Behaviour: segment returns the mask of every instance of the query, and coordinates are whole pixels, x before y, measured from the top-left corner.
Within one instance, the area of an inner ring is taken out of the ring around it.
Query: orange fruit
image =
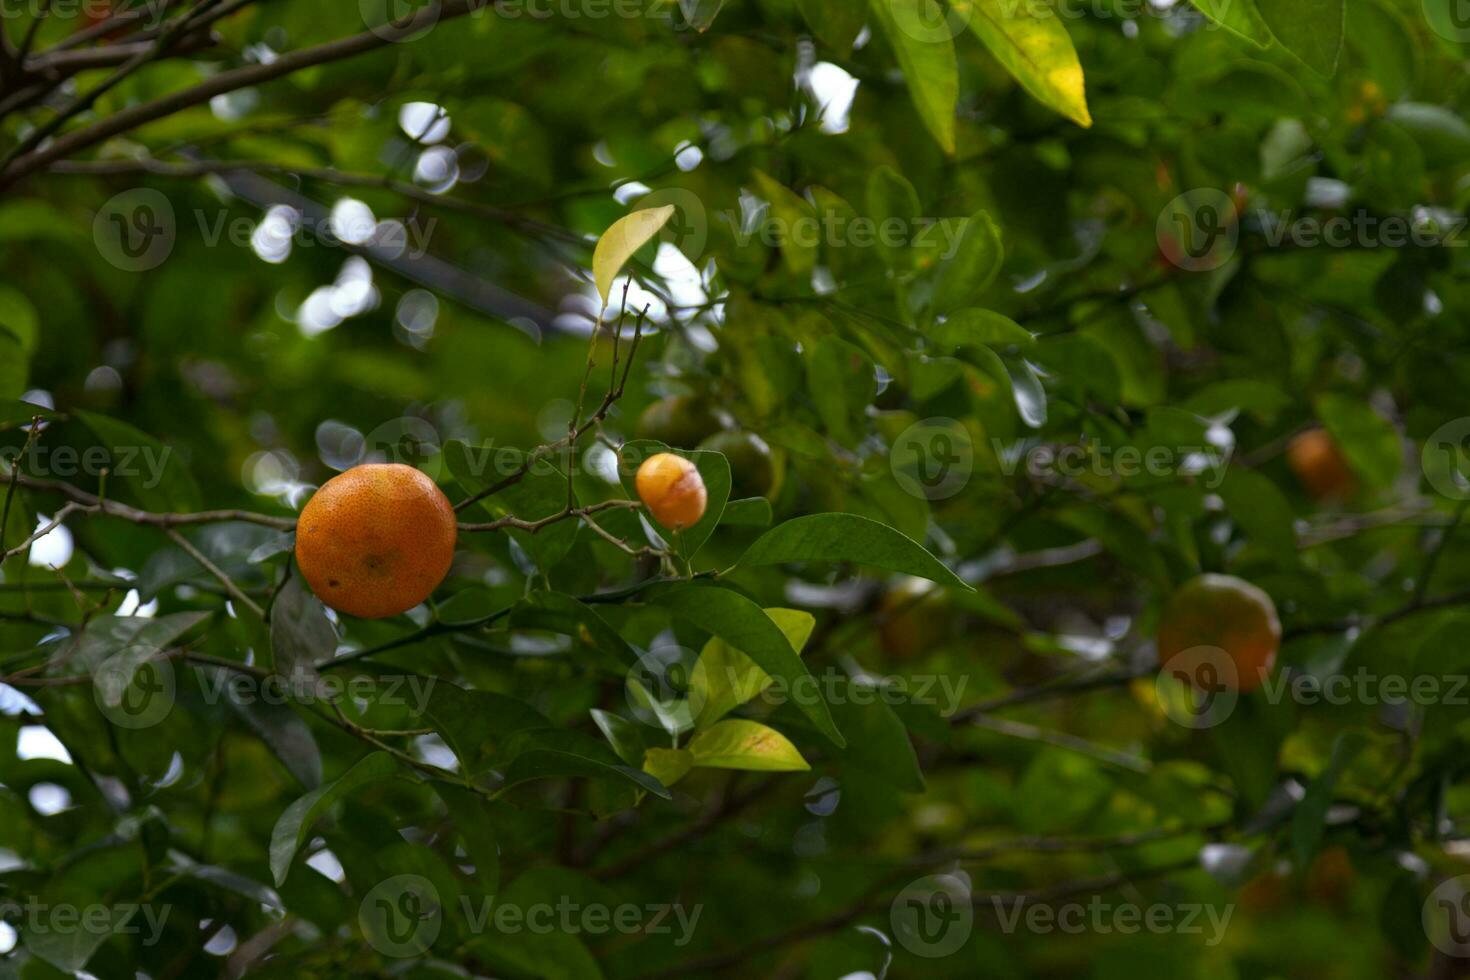
[[[702,478],[694,464],[685,458],[669,453],[659,453],[650,457],[638,469],[635,482],[638,495],[658,523],[671,530],[680,530],[696,524],[704,515],[707,504],[707,491]]]
[[[1274,604],[1266,593],[1254,585],[1233,576],[1206,574],[1191,580],[1173,594],[1164,607],[1158,630],[1158,652],[1161,665],[1166,665],[1177,655],[1196,648],[1220,650],[1230,663],[1218,665],[1218,682],[1224,687],[1248,693],[1261,685],[1274,663],[1281,639],[1281,627]]]
[[[320,487],[303,509],[297,528],[296,555],[298,567],[313,592],[329,607],[360,618],[381,618],[399,614],[425,601],[445,578],[452,563],[457,536],[456,513],[446,496],[430,478],[414,468],[400,464],[365,464],[341,473]]]
[[[1346,458],[1330,435],[1321,428],[1303,432],[1291,440],[1286,451],[1288,464],[1308,493],[1320,500],[1339,499],[1349,496],[1355,488],[1356,480]]]

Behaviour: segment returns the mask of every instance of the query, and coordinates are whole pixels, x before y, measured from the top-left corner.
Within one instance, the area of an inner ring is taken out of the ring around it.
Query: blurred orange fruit
[[[1220,650],[1230,663],[1220,665],[1218,681],[1224,688],[1246,693],[1259,687],[1271,670],[1280,645],[1281,629],[1276,610],[1269,596],[1256,586],[1233,576],[1206,574],[1189,581],[1172,595],[1165,605],[1158,629],[1158,650],[1160,663],[1167,665],[1176,655],[1198,648]]]

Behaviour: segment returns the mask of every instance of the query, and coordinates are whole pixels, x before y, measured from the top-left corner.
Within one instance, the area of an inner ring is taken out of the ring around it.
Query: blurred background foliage
[[[162,476],[70,481],[152,512],[237,508],[287,518],[332,474],[430,430],[420,463],[458,500],[479,488],[448,457],[455,444],[526,449],[561,438],[577,401],[598,302],[588,272],[594,240],[629,209],[675,202],[679,216],[632,264],[627,304],[648,320],[625,394],[573,457],[579,502],[624,496],[613,449],[636,437],[724,453],[740,500],[770,499],[717,528],[690,570],[729,569],[766,528],[805,515],[851,512],[896,528],[957,571],[974,592],[843,562],[737,568],[722,589],[816,618],[804,654],[811,671],[949,685],[960,704],[833,709],[843,749],[793,707],[741,709],[787,736],[811,771],[776,775],[697,768],[662,799],[624,777],[562,772],[486,803],[381,774],[342,798],[304,840],[328,857],[272,879],[271,834],[291,802],[368,755],[360,729],[434,731],[389,739],[405,756],[472,774],[455,736],[488,724],[503,777],[520,727],[567,731],[632,764],[669,737],[630,710],[619,651],[702,651],[719,629],[636,594],[596,607],[615,640],[538,603],[625,589],[660,571],[567,522],[554,536],[468,535],[435,607],[390,622],[336,621],[347,650],[418,638],[359,663],[365,677],[409,669],[488,696],[447,721],[376,703],[254,709],[207,696],[214,669],[179,666],[176,709],[142,731],[108,725],[89,685],[33,685],[35,660],[69,648],[85,674],[150,629],[158,646],[270,667],[271,633],[158,527],[83,514],[0,568],[0,647],[7,677],[0,742],[0,898],[170,904],[167,941],[151,947],[124,933],[74,945],[20,928],[0,969],[19,976],[256,975],[543,976],[764,975],[1342,977],[1460,975],[1429,943],[1419,914],[1437,881],[1466,871],[1465,708],[1303,703],[1249,695],[1220,728],[1195,732],[1170,720],[1156,695],[1152,635],[1163,598],[1198,572],[1231,572],[1269,592],[1286,628],[1280,664],[1299,677],[1462,676],[1470,554],[1456,469],[1469,373],[1464,221],[1470,164],[1466,54],[1447,0],[1066,5],[1061,20],[1086,80],[1085,104],[1066,59],[1017,80],[999,44],[962,18],[989,18],[996,3],[954,4],[939,40],[916,40],[891,18],[930,4],[809,0],[677,5],[646,0],[638,17],[488,8],[399,42],[184,108],[9,184],[0,203],[0,439],[14,461],[38,405],[56,411],[36,447],[169,449]],[[1096,885],[1109,900],[1234,909],[1218,946],[1195,934],[1006,933],[981,898],[971,939],[951,956],[927,960],[892,942],[888,901],[906,882],[940,870],[963,874],[977,895]],[[502,900],[702,904],[691,944],[667,936],[476,934],[453,914],[426,956],[397,960],[364,939],[358,908],[378,881],[411,871],[450,896],[488,892],[485,827]],[[73,126],[379,24],[351,9],[284,0],[251,3],[214,23],[208,47],[131,71]],[[290,546],[273,528],[232,521],[185,534],[250,596],[278,602]],[[164,261],[138,272],[107,258],[108,202],[139,187],[165,194],[175,218]],[[962,490],[931,502],[902,477],[903,435],[922,419],[942,419],[971,446]],[[1206,187],[1229,201],[1232,253],[1189,272],[1159,222],[1180,195]],[[404,223],[410,244],[388,259],[295,233],[281,202],[304,200],[340,217]],[[1278,217],[1400,219],[1438,240],[1391,248],[1354,233],[1343,248],[1272,241]],[[1014,454],[1074,444],[1166,454],[1170,473],[1033,472]],[[1320,426],[1343,456],[1351,482],[1325,500],[1291,467],[1286,446]],[[465,519],[553,514],[566,485],[556,474]],[[21,143],[68,96],[106,78],[106,68],[0,120],[7,147]],[[31,488],[15,495],[6,548],[56,513],[64,498]],[[847,238],[855,216],[938,230],[882,248]],[[83,26],[60,12],[42,21],[31,49],[43,58]],[[837,232],[810,246],[771,233],[805,219]],[[601,397],[614,351],[598,339],[589,408]],[[615,510],[603,526],[641,546],[639,518]],[[31,19],[6,16],[12,46]]]

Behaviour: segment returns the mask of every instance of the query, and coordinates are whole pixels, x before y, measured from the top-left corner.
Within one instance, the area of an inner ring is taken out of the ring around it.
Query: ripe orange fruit
[[[638,469],[635,482],[638,494],[658,523],[671,530],[680,530],[696,524],[704,515],[707,504],[707,491],[702,478],[694,464],[685,458],[669,453],[659,453],[650,457]]]
[[[1349,496],[1355,488],[1356,480],[1346,458],[1330,435],[1319,427],[1300,434],[1291,440],[1286,451],[1288,464],[1309,494],[1320,500],[1339,499]]]
[[[1158,629],[1158,652],[1161,665],[1166,665],[1179,653],[1201,647],[1221,650],[1231,663],[1220,665],[1218,682],[1224,687],[1248,693],[1261,685],[1272,667],[1280,644],[1281,628],[1275,607],[1268,595],[1256,586],[1233,576],[1206,574],[1191,580],[1174,593],[1165,605]]]
[[[456,515],[448,499],[430,478],[414,468],[400,464],[366,464],[349,469],[321,486],[302,511],[297,527],[296,558],[299,569],[314,593],[331,608],[362,618],[381,618],[399,614],[425,601],[445,578],[452,563],[457,536]]]

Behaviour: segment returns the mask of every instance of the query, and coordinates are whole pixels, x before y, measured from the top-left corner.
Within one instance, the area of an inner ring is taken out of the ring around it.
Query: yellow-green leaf
[[[792,743],[778,731],[756,722],[742,719],[729,719],[697,734],[687,746],[695,766],[756,771],[805,771],[811,768]]]
[[[603,233],[595,248],[592,265],[595,283],[604,306],[607,304],[612,284],[628,260],[664,226],[677,209],[672,204],[660,207],[633,212],[618,220]]]
[[[742,652],[718,637],[712,637],[703,649],[691,675],[689,701],[699,707],[694,723],[697,729],[707,728],[738,706],[757,696],[772,683],[771,677]],[[795,651],[801,652],[815,627],[815,617],[804,611],[780,608],[770,608],[763,610],[781,630]]]
[[[643,771],[656,779],[666,787],[672,787],[688,773],[695,763],[691,753],[684,749],[649,748],[644,755]]]
[[[945,152],[952,155],[955,151],[955,116],[959,89],[957,61],[952,37],[948,31],[943,10],[935,0],[871,0],[870,6],[891,44],[909,87],[911,98],[922,120]]]
[[[954,0],[952,8],[967,20],[971,28],[996,58],[1038,100],[1085,127],[1092,123],[1086,100],[1083,70],[1072,42],[1061,19],[1053,12],[1033,4],[1019,4],[1002,0]]]

